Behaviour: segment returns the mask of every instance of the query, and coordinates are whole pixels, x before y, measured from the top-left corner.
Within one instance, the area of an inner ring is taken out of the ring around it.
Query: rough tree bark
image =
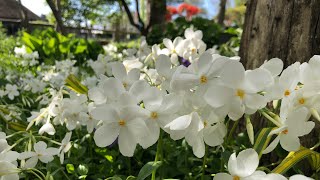
[[[220,7],[218,15],[218,24],[221,24],[219,25],[224,26],[224,21],[225,17],[226,7],[227,0],[220,0],[220,5],[219,5]]]
[[[245,17],[245,23],[240,48],[240,54],[241,60],[246,66],[246,68],[254,68],[260,66],[263,62],[263,61],[274,57],[278,57],[284,61],[285,67],[297,61],[303,62],[308,60],[315,54],[320,54],[320,0],[247,0],[247,9]]]
[[[62,34],[65,35],[67,34],[66,30],[63,24],[62,17],[61,13],[60,0],[46,0],[47,3],[52,11],[54,16],[56,20],[57,25],[56,26],[56,30]]]
[[[285,67],[286,67],[297,61],[302,62],[307,62],[314,54],[320,54],[320,0],[248,0],[246,5],[247,7],[243,32],[241,40],[240,50],[239,54],[242,62],[247,69],[250,69],[258,67],[266,60],[277,57],[283,60]],[[315,120],[316,124],[316,128],[308,135],[301,139],[302,145],[309,147],[317,143],[320,130],[320,123]],[[265,127],[265,122],[257,120],[263,118],[255,116],[256,121],[253,122],[255,128]],[[267,161],[276,158],[272,155],[264,160]],[[307,165],[306,167],[306,172],[310,171]],[[243,124],[240,128],[243,130]]]

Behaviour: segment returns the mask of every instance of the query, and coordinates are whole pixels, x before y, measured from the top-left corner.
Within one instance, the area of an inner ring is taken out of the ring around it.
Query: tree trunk
[[[150,8],[149,11],[150,15],[148,27],[147,29],[149,30],[152,26],[156,24],[162,26],[165,24],[166,5],[166,0],[148,0],[149,8]]]
[[[254,68],[259,66],[266,60],[274,57],[278,57],[284,61],[285,67],[297,61],[303,62],[309,60],[314,54],[320,54],[320,0],[248,0],[244,28],[241,40],[240,51],[241,60],[246,67],[247,68]]]
[[[135,21],[130,10],[128,5],[125,0],[118,0],[118,1],[124,9],[126,13],[129,20],[130,24],[137,28],[143,36],[147,36],[148,33],[150,29],[153,25],[158,24],[163,27],[165,24],[166,4],[166,0],[148,0],[147,10],[149,22],[147,26],[145,26],[145,24],[142,19],[140,15],[139,8],[139,0],[135,0],[136,4],[136,11],[138,22],[135,22]]]
[[[220,7],[218,15],[218,24],[221,24],[219,25],[224,26],[224,21],[225,17],[226,7],[227,0],[220,0]]]
[[[248,0],[244,26],[240,47],[240,53],[241,61],[247,69],[251,69],[259,67],[266,60],[277,57],[283,60],[285,68],[297,61],[302,62],[307,62],[314,54],[320,54],[320,0]],[[314,130],[308,135],[302,138],[301,142],[303,146],[310,147],[317,143],[320,131],[320,123],[315,120],[316,126]],[[259,120],[263,118],[256,115],[253,119],[253,123],[256,130],[266,126],[266,122]],[[266,162],[275,160],[275,156],[271,153],[263,158]],[[303,171],[308,174],[310,173],[310,168],[306,162]],[[244,124],[241,124],[242,128],[242,132]]]
[[[60,0],[56,0],[56,4],[54,1],[55,0],[46,0],[47,3],[51,9],[56,20],[57,26],[56,26],[57,31],[64,35],[68,34],[67,33],[65,28],[63,24],[60,5]]]

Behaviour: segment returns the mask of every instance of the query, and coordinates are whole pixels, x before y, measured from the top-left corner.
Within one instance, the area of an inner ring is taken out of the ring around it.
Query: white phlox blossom
[[[310,114],[308,111],[305,107],[301,107],[301,108],[295,110],[289,113],[287,118],[285,119],[282,118],[281,121],[282,126],[270,132],[269,136],[276,134],[277,136],[269,145],[263,152],[265,154],[270,152],[278,145],[279,141],[283,149],[287,151],[295,151],[299,150],[300,146],[300,141],[299,137],[309,134],[314,127],[315,123],[311,121],[306,121],[310,118]]]
[[[72,145],[70,141],[71,140],[72,132],[67,132],[65,136],[61,143],[61,145],[59,149],[59,151],[60,163],[63,164],[64,160],[65,153],[66,153],[71,149]]]
[[[9,99],[12,100],[17,96],[19,96],[20,92],[19,94],[18,87],[16,85],[6,84],[6,93]]]
[[[268,101],[264,95],[260,94],[260,92],[270,85],[273,80],[271,74],[267,70],[260,68],[254,70],[250,70],[246,71],[240,62],[236,61],[228,61],[225,65],[220,74],[219,81],[217,85],[213,85],[209,87],[204,96],[204,98],[208,104],[215,108],[219,108],[220,111],[224,111],[232,120],[236,120],[243,116],[244,113],[253,114],[257,110],[262,108],[266,105]]]
[[[29,159],[25,162],[24,167],[25,168],[33,168],[37,165],[38,161],[39,160],[44,163],[48,163],[54,160],[54,158],[53,156],[57,155],[59,153],[59,149],[50,147],[48,149],[46,143],[42,141],[40,141],[35,144],[34,145],[34,153],[33,151],[29,151],[21,153],[19,157],[20,161],[21,160]]]

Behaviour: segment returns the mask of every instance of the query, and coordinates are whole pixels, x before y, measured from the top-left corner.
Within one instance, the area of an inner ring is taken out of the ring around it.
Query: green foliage
[[[121,52],[126,49],[130,49],[133,48],[138,49],[140,44],[140,41],[138,40],[130,40],[132,41],[124,42],[113,42],[112,44],[117,47],[117,51],[120,52]]]
[[[39,54],[39,61],[48,64],[53,64],[55,60],[63,60],[68,58],[72,58],[77,59],[77,63],[80,64],[84,63],[85,60],[90,59],[96,59],[99,54],[103,52],[102,46],[95,41],[78,38],[76,38],[74,34],[70,34],[66,36],[61,35],[63,34],[58,33],[51,28],[42,31],[36,30],[31,34],[24,32],[22,39],[27,48],[28,52],[37,51]]]
[[[152,31],[149,33],[147,38],[148,44],[158,44],[163,42],[161,41],[165,38],[173,39],[178,36],[183,37],[185,29],[190,28],[188,27],[192,26],[197,30],[201,30],[203,33],[203,40],[207,45],[207,47],[211,48],[212,46],[220,44],[220,36],[223,35],[223,28],[212,20],[207,19],[199,17],[194,18],[190,21],[187,21],[184,17],[180,17],[171,22],[167,23],[166,25],[166,29],[164,30],[160,26],[156,26],[158,25],[153,26]]]
[[[12,36],[8,36],[6,33],[6,30],[3,28],[1,22],[0,25],[0,67],[6,68],[10,69],[14,67],[13,63],[11,62],[17,61],[17,59],[14,54],[14,49],[15,47],[20,45],[20,41],[21,41],[19,34],[17,37]]]
[[[150,176],[153,171],[160,167],[162,163],[161,161],[156,161],[158,162],[149,162],[144,165],[141,169],[138,175],[137,180],[143,180],[147,178],[149,176]]]

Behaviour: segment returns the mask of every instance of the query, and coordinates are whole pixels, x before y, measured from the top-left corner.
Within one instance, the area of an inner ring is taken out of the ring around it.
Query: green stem
[[[261,110],[262,111],[260,111],[263,116],[270,121],[276,125],[276,126],[281,127],[282,126],[280,122],[277,121],[270,116],[265,112]]]
[[[44,179],[41,177],[36,173],[32,170],[28,171],[28,172],[34,175],[40,180],[45,180],[45,177]]]
[[[19,131],[17,132],[16,132],[10,135],[6,136],[7,139],[19,134],[24,133],[26,133],[26,131]]]
[[[38,172],[45,180],[46,178],[46,177],[40,170],[33,168],[32,167],[32,171]]]
[[[154,162],[155,164],[159,159],[159,157],[162,150],[162,132],[160,129],[160,136],[158,141],[156,154]],[[156,178],[156,170],[155,169],[152,173],[152,177],[151,180],[155,180]]]
[[[205,143],[205,153],[203,159],[202,169],[202,173],[201,180],[204,180],[205,172],[207,157],[207,152],[208,154],[207,150],[208,152],[208,147]]]
[[[60,143],[49,138],[44,136],[33,136],[36,138],[42,138],[51,142],[57,145],[61,146],[61,143]]]
[[[234,132],[239,123],[240,120],[236,120],[238,121],[235,121],[232,127],[232,128],[229,133],[227,140],[229,142],[232,138]]]

